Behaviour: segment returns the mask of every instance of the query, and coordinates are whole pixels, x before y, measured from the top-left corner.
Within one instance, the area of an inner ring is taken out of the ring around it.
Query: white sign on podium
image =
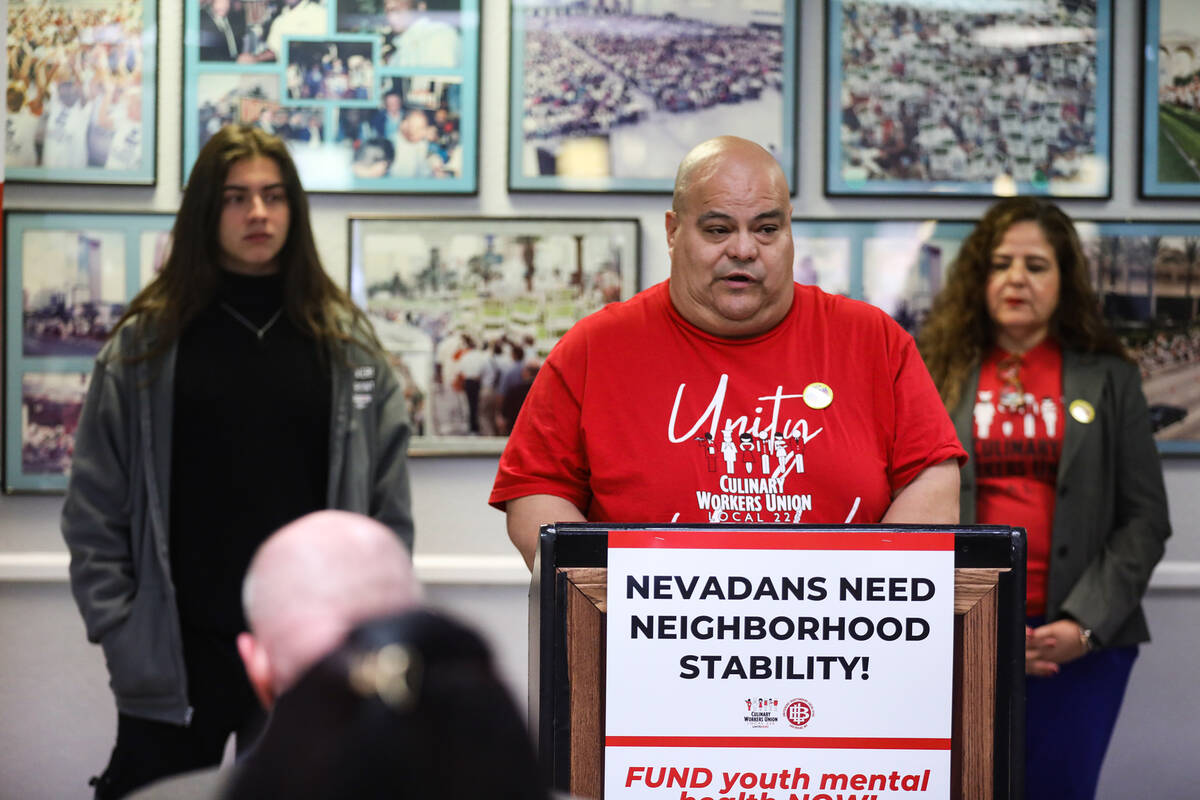
[[[768,531],[730,528],[692,531],[610,531],[608,561],[605,792],[606,800],[872,800],[949,797],[953,650],[954,534],[861,530]]]

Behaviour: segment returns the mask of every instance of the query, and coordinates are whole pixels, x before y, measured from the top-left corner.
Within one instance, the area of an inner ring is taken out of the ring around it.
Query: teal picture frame
[[[1200,39],[1200,28],[1194,5],[1186,0],[1145,0],[1143,7],[1142,112],[1142,144],[1139,192],[1143,198],[1200,198],[1200,110],[1195,101],[1195,90],[1200,80],[1200,70],[1192,66],[1196,44]]]
[[[656,17],[631,13],[632,4],[617,4],[588,15],[557,0],[514,0],[511,5],[508,170],[509,191],[671,193],[676,165],[693,146],[716,135],[737,135],[760,143],[777,158],[791,186],[796,186],[799,4],[782,0],[738,0],[701,4],[675,0],[655,3]]]
[[[1014,194],[1105,199],[1112,193],[1112,0],[1052,0],[1046,3],[977,7],[967,3],[929,5],[915,0],[883,4],[862,0],[826,0],[825,121],[825,194],[832,196],[1005,196]]]
[[[157,130],[158,0],[133,0],[104,10],[78,5],[75,13],[100,13],[102,18],[85,20],[63,19],[63,12],[51,16],[61,24],[48,24],[42,15],[63,5],[42,0],[28,0],[20,4],[8,3],[9,68],[5,179],[11,183],[94,184],[150,186],[156,183]],[[25,92],[19,109],[13,112],[14,92]],[[133,12],[128,20],[119,15],[126,8]]]
[[[56,492],[65,490],[75,425],[97,352],[131,298],[150,280],[167,253],[174,214],[11,211],[4,213],[4,490],[8,492]]]
[[[218,30],[208,3],[185,0],[181,178],[184,183],[203,144],[222,124],[247,123],[279,135],[287,144],[307,192],[471,195],[478,192],[480,0],[429,0],[419,12],[387,14],[382,0],[300,0],[295,5],[258,3],[233,6]],[[287,33],[274,35],[279,25],[287,25]]]

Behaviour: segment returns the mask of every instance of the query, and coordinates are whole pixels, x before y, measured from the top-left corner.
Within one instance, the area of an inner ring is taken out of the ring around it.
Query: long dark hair
[[[1129,360],[1123,345],[1102,319],[1098,300],[1089,280],[1086,258],[1072,220],[1056,204],[1036,198],[1016,197],[999,201],[990,208],[963,243],[951,267],[946,284],[933,303],[932,310],[918,337],[918,347],[945,404],[952,409],[957,403],[968,374],[994,342],[995,329],[986,306],[986,288],[991,268],[991,255],[1011,226],[1024,221],[1036,222],[1054,251],[1060,272],[1059,302],[1050,322],[1050,334],[1064,347],[1080,351],[1109,353]]]
[[[544,800],[548,797],[525,725],[508,691],[497,676],[488,649],[476,633],[445,616],[423,609],[360,624],[340,647],[310,668],[277,702],[261,739],[239,765],[223,799],[285,797],[294,800],[341,797],[363,800],[443,798],[447,800]]]
[[[200,152],[192,168],[173,227],[170,251],[159,275],[133,299],[115,329],[130,321],[138,326],[141,350],[125,354],[131,361],[157,357],[168,349],[192,320],[211,303],[219,284],[221,256],[218,234],[225,180],[233,164],[246,158],[267,157],[276,162],[282,177],[290,212],[287,236],[278,257],[283,284],[284,311],[295,326],[321,344],[355,340],[378,351],[379,344],[365,315],[326,274],[315,247],[307,198],[294,163],[282,140],[250,125],[228,125],[214,134]]]

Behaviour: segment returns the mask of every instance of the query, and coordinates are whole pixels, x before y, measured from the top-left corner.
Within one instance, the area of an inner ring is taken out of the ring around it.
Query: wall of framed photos
[[[667,261],[662,218],[668,196],[649,192],[549,191],[564,188],[533,178],[514,184],[514,171],[524,156],[512,144],[523,135],[514,121],[512,58],[532,43],[522,31],[546,3],[542,0],[523,0],[517,4],[490,3],[479,6],[478,29],[482,34],[475,54],[478,61],[478,177],[476,194],[438,193],[391,194],[378,191],[311,194],[319,251],[334,280],[346,283],[351,266],[353,216],[520,217],[635,218],[640,224],[636,288],[647,286],[667,276]],[[926,219],[969,221],[989,205],[986,197],[945,197],[928,190],[916,196],[829,194],[832,181],[826,164],[832,135],[829,129],[828,43],[845,23],[843,3],[832,3],[828,20],[824,2],[779,5],[779,19],[795,30],[796,42],[791,51],[798,77],[790,90],[784,81],[779,103],[798,110],[790,132],[795,138],[784,151],[795,154],[794,215],[799,220],[876,221]],[[180,99],[204,75],[222,71],[272,77],[286,93],[284,67],[271,64],[228,65],[200,55],[176,16],[158,19],[158,81],[155,186],[80,185],[71,187],[10,181],[5,209],[50,212],[170,213],[176,208],[186,170],[181,156],[188,148],[188,132],[198,126]],[[1141,9],[1101,2],[1097,11],[1111,12],[1102,25],[1111,40],[1098,46],[1111,73],[1111,100],[1106,99],[1115,146],[1111,148],[1111,198],[1062,197],[1061,203],[1075,218],[1110,222],[1193,221],[1191,202],[1140,197],[1141,170],[1136,134],[1142,115]],[[354,32],[368,25],[338,14],[330,24],[339,30],[320,40],[325,51],[359,37],[372,41],[381,82],[422,69],[386,66],[387,39]],[[507,555],[507,542],[489,533],[461,546],[438,541],[445,550]],[[356,109],[357,100],[313,100],[331,122]],[[19,533],[22,551],[57,547],[56,534]],[[714,120],[729,119],[760,106],[744,101],[713,108]],[[461,66],[425,68],[468,82],[471,75]],[[1171,547],[1183,548],[1181,561],[1200,562],[1200,546],[1180,544]],[[656,139],[647,135],[632,145],[626,139],[622,152],[651,148]],[[485,514],[472,529],[500,530],[500,519]],[[1168,477],[1194,469],[1189,461],[1169,460]],[[774,1],[754,0],[761,14],[775,8]],[[9,362],[37,356],[18,348]],[[846,287],[856,296],[867,296],[861,283]],[[24,488],[54,488],[33,479]],[[19,266],[8,270],[8,282],[19,276]],[[1175,0],[1154,0],[1152,11]],[[460,3],[466,17],[476,4]],[[511,25],[514,16],[523,20],[517,29]],[[477,491],[484,498],[487,479]],[[32,360],[29,372],[41,371]],[[470,31],[473,18],[461,24]]]
[[[670,196],[652,193],[548,192],[544,186],[510,190],[510,2],[479,2],[478,169],[476,194],[327,193],[310,196],[319,252],[334,279],[345,284],[350,267],[352,231],[347,219],[395,216],[635,219],[639,224],[640,286],[648,286],[668,276],[663,220]],[[57,703],[96,710],[96,723],[72,724],[71,741],[53,750],[77,754],[79,776],[96,770],[111,743],[107,694],[98,655],[83,644],[83,634],[65,590],[65,553],[58,532],[59,494],[0,495],[0,633],[24,628],[27,618],[50,630],[46,636],[78,643],[73,651],[25,655],[5,671],[17,693],[33,699],[0,703],[0,717],[28,720],[25,739],[38,745],[0,759],[0,775],[63,772],[45,742],[64,742],[65,727],[35,701],[46,694],[36,677],[66,658],[85,676],[64,687]],[[1192,719],[1200,713],[1200,699],[1179,681],[1177,665],[1195,659],[1198,647],[1191,620],[1200,610],[1200,494],[1200,458],[1167,455],[1164,466],[1175,534],[1168,544],[1167,558],[1155,577],[1148,607],[1158,642],[1144,651],[1113,748],[1102,797],[1137,796],[1145,787],[1134,779],[1151,771],[1183,794],[1191,756],[1200,746]],[[418,569],[441,600],[488,624],[510,682],[523,695],[526,571],[505,535],[503,516],[485,504],[497,463],[495,454],[423,457],[412,460]],[[826,195],[827,26],[825,1],[803,0],[794,4],[798,45],[795,49],[794,214],[807,221],[871,221],[921,218],[962,221],[979,216],[989,203],[979,196]],[[130,215],[173,213],[179,202],[185,129],[183,24],[178,14],[159,15],[155,185],[55,185],[12,182],[5,188],[4,209],[59,213],[107,211]],[[1137,3],[1113,2],[1111,24],[1111,196],[1062,198],[1061,204],[1073,217],[1116,223],[1154,221],[1195,223],[1197,201],[1142,196],[1140,131],[1142,127],[1142,10]],[[1176,740],[1162,742],[1170,720],[1178,720]],[[82,796],[72,787],[53,796]]]

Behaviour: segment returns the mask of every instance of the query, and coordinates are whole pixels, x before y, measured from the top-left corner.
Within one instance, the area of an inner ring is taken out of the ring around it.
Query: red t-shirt
[[[548,493],[570,500],[593,522],[874,523],[882,518],[894,493],[927,467],[965,455],[911,337],[878,308],[798,284],[788,317],[769,332],[750,339],[731,340],[709,335],[684,320],[673,308],[665,281],[622,303],[610,305],[579,322],[560,341],[537,376],[506,446],[489,502],[500,509],[509,498]]]
[[[1045,613],[1046,585],[1055,502],[1056,479],[1063,438],[1064,419],[1062,397],[1062,351],[1055,341],[1048,339],[1019,358],[995,347],[982,362],[974,413],[974,447],[977,481],[977,521],[981,524],[1000,524],[1024,527],[1027,533],[1027,615],[1039,615]]]

